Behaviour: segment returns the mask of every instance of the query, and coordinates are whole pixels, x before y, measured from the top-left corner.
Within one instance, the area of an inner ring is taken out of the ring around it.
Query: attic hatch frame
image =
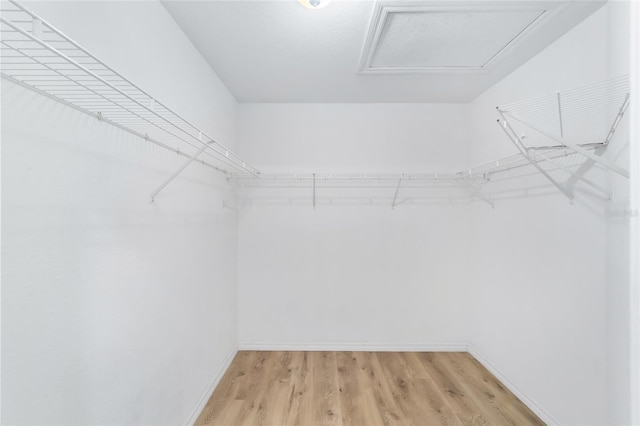
[[[24,87],[187,158],[183,164],[151,193],[151,201],[192,163],[197,162],[224,174],[229,182],[245,182],[241,189],[253,181],[286,183],[297,182],[310,182],[312,205],[316,207],[318,182],[346,182],[354,187],[363,182],[388,184],[391,180],[393,190],[392,209],[408,200],[399,200],[399,193],[409,182],[427,185],[449,182],[451,186],[468,191],[469,195],[494,207],[494,200],[483,192],[482,185],[490,181],[493,175],[532,165],[572,202],[574,197],[570,190],[557,181],[543,168],[543,164],[557,164],[558,152],[570,150],[628,178],[628,171],[592,153],[595,148],[607,147],[629,105],[628,77],[621,78],[575,89],[582,97],[583,107],[594,109],[593,102],[609,88],[626,87],[626,96],[604,140],[593,143],[574,144],[564,136],[565,111],[562,106],[562,93],[557,93],[557,110],[560,132],[559,138],[521,117],[517,111],[528,105],[539,110],[538,98],[497,108],[500,126],[520,153],[457,172],[429,173],[262,173],[243,159],[98,59],[62,32],[14,0],[6,0],[0,10],[0,53],[2,77]],[[554,141],[557,145],[538,147],[527,147],[515,131],[508,119],[522,124]],[[575,175],[578,179],[606,194],[606,190],[582,176]],[[572,171],[559,165],[560,169],[572,174]]]

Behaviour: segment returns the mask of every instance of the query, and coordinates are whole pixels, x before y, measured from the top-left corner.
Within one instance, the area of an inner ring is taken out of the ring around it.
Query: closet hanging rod
[[[486,163],[480,166],[476,166],[477,168],[484,167],[483,169],[488,181],[492,180],[494,175],[530,167],[531,165],[529,161],[521,153],[515,154],[509,157],[504,157],[505,161],[495,161],[490,163]],[[546,158],[533,158],[532,161],[539,163],[551,162],[549,160],[557,160],[566,157],[579,155],[577,153],[565,151],[561,154],[545,155]],[[538,151],[533,151],[535,157],[537,152]]]
[[[238,173],[233,173],[229,174],[228,179],[235,180],[244,180],[249,179],[265,181],[291,180],[296,181],[311,180],[315,179],[317,180],[336,181],[340,180],[344,181],[375,180],[379,181],[388,180],[396,181],[401,178],[404,181],[415,181],[426,180],[430,181],[447,180],[464,180],[459,172],[417,172],[413,173],[409,172],[386,172],[378,173],[374,172],[346,173],[316,173],[300,172],[272,173],[262,172],[258,175]],[[473,179],[484,179],[485,175],[481,173],[475,173],[467,177]]]

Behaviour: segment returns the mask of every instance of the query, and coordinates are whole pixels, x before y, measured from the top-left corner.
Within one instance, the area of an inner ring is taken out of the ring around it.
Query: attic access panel
[[[365,44],[359,68],[360,73],[394,74],[400,73],[461,72],[485,72],[522,40],[541,28],[543,23],[562,8],[564,2],[524,2],[520,4],[490,3],[465,3],[427,5],[420,3],[381,2],[376,5]]]

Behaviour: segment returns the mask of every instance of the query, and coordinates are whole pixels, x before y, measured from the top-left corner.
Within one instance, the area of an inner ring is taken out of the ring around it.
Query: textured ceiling
[[[538,1],[464,2],[452,0],[447,2],[413,1],[335,1],[324,8],[317,10],[304,9],[296,0],[264,1],[163,1],[164,5],[239,102],[469,102],[603,5],[604,1]],[[454,69],[414,70],[410,67],[472,67],[464,73]]]

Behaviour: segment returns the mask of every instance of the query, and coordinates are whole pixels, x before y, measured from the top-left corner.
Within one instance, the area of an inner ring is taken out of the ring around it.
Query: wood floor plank
[[[542,421],[474,358],[466,353],[321,352],[269,352],[241,351],[237,355],[196,422],[197,426],[229,425],[302,426],[319,426],[464,425],[544,425]]]
[[[356,352],[336,352],[340,399],[341,403],[342,423],[346,425],[378,425],[383,424],[383,420],[375,400],[372,389],[366,385],[367,381],[366,377],[362,371]]]
[[[522,403],[492,374],[474,358],[469,353],[451,353],[451,360],[460,364],[462,368],[467,368],[468,372],[465,377],[467,383],[473,386],[489,400],[492,406],[496,407],[511,424],[518,425],[522,424],[545,425],[526,405]]]
[[[443,366],[441,359],[445,353],[419,353],[418,358],[437,387],[442,390],[448,404],[463,424],[478,425],[492,425],[493,423],[488,420],[485,411],[480,407],[467,395],[465,390],[455,377]]]
[[[425,404],[425,396],[430,394],[429,388],[435,388],[432,381],[428,381],[426,373],[423,368],[417,369],[415,364],[407,363],[405,359],[408,355],[405,353],[387,353],[377,353],[377,355],[388,383],[392,391],[396,404],[401,411],[401,418],[403,423],[417,426],[422,425],[441,424],[441,414],[431,408],[429,405]]]
[[[292,374],[292,352],[274,352],[275,362],[272,374],[269,375],[267,389],[259,405],[257,416],[258,420],[256,424],[272,425],[281,423],[285,417],[288,406],[287,402],[289,398]]]
[[[239,352],[234,359],[213,393],[203,411],[196,422],[194,426],[203,426],[209,424],[215,424],[220,418],[224,417],[224,411],[230,408],[231,404],[234,400],[238,388],[237,384],[245,375],[250,362],[255,353],[247,352]]]
[[[335,354],[332,352],[309,352],[309,358],[308,391],[307,406],[305,406],[305,421],[297,424],[334,425],[339,425],[342,423],[340,405],[338,393],[340,388],[336,391],[337,380]]]
[[[240,386],[236,395],[236,399],[244,402],[238,418],[236,424],[241,425],[254,426],[260,424],[263,417],[262,412],[263,408],[261,404],[268,387],[269,374],[273,373],[277,352],[255,352],[255,356],[250,364],[248,374],[239,382]]]
[[[211,417],[208,421],[204,421],[202,424],[208,425],[210,424],[231,425],[235,425],[240,417],[243,410],[245,402],[241,400],[237,400],[233,399],[225,402],[225,409],[220,412],[217,416]]]
[[[280,423],[284,426],[296,426],[296,421],[299,417],[303,402],[304,388],[307,373],[308,357],[307,352],[292,352],[292,356],[290,364],[291,374],[287,399],[287,405],[284,417]]]
[[[443,365],[453,377],[455,377],[467,394],[478,406],[482,406],[486,417],[492,424],[513,425],[517,424],[509,413],[505,408],[509,404],[504,404],[503,401],[496,400],[496,395],[486,386],[482,382],[478,377],[477,372],[468,365],[460,363],[455,354],[451,353],[441,357],[440,359]]]
[[[400,412],[394,399],[394,395],[388,385],[385,373],[381,366],[376,353],[370,352],[355,353],[362,358],[361,365],[367,381],[367,385],[372,391],[382,418],[385,425],[391,426],[396,425],[400,426],[405,424],[400,416]]]
[[[437,424],[456,425],[462,425],[463,423],[458,417],[447,401],[442,388],[440,388],[423,367],[416,352],[405,353],[406,362],[414,366],[415,371],[422,371],[425,377],[420,383],[424,384],[420,391],[423,398],[423,403],[437,416],[438,420]]]

